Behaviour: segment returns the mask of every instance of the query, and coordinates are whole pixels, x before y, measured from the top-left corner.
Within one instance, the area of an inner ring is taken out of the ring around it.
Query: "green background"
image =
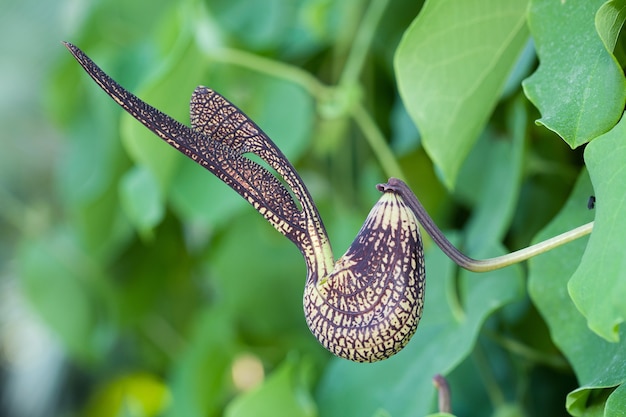
[[[432,376],[444,374],[451,385],[453,414],[463,416],[626,415],[624,322],[626,318],[625,207],[626,181],[626,129],[621,119],[626,95],[622,31],[625,1],[471,0],[370,0],[300,0],[64,1],[46,2],[1,0],[0,12],[0,414],[4,416],[424,416],[438,411]],[[263,128],[297,168],[318,206],[338,258],[349,245],[378,196],[375,185],[394,175],[405,180],[448,236],[469,255],[482,258],[500,255],[596,219],[594,234],[525,263],[483,275],[460,270],[425,237],[427,280],[425,309],[415,337],[400,354],[377,364],[356,364],[330,356],[306,329],[301,302],[306,270],[298,250],[264,221],[248,204],[208,172],[172,150],[113,103],[81,69],[60,42],[74,42],[119,83],[152,105],[188,125],[188,101],[195,86],[204,84],[226,96]],[[596,209],[587,210],[587,199],[596,195]],[[251,387],[238,381],[252,377]]]

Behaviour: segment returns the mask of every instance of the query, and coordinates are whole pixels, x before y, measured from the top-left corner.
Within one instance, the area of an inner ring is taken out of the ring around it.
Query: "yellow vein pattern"
[[[319,283],[307,283],[304,299],[304,306],[308,325],[325,347],[338,356],[361,362],[372,362],[386,358],[396,353],[404,347],[416,330],[423,306],[425,269],[422,248],[417,219],[398,194],[386,191],[373,208],[357,236],[345,255],[338,260],[332,272]]]

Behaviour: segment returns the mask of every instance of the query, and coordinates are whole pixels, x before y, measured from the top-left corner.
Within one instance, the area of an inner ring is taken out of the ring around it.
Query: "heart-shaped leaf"
[[[626,82],[622,70],[610,51],[606,47],[596,29],[596,13],[605,0],[572,1],[532,0],[529,12],[528,23],[535,42],[540,64],[536,72],[523,83],[525,93],[541,113],[541,118],[536,122],[559,134],[573,149],[610,130],[620,118],[626,99]],[[606,37],[613,38],[613,45],[619,31],[613,31]]]
[[[529,292],[531,298],[545,319],[550,329],[552,339],[561,350],[573,367],[581,387],[570,393],[567,399],[567,407],[569,412],[576,416],[589,415],[618,415],[610,412],[610,402],[619,404],[626,401],[626,394],[621,390],[603,392],[605,388],[614,387],[623,383],[626,379],[626,371],[623,366],[626,361],[626,342],[623,336],[619,343],[609,343],[591,331],[588,327],[585,319],[576,308],[567,291],[567,284],[570,277],[576,270],[578,263],[591,239],[583,238],[529,260]],[[592,219],[594,213],[586,208],[588,196],[593,192],[588,174],[583,171],[567,203],[554,221],[538,234],[535,240],[539,241],[584,223]],[[601,276],[597,273],[593,273],[585,278],[593,285]],[[595,407],[597,414],[587,414]],[[592,238],[598,233],[595,228]]]
[[[593,183],[596,200],[596,217],[594,230],[580,265],[571,279],[569,287],[572,298],[583,314],[587,317],[590,328],[607,340],[615,342],[620,338],[618,326],[626,320],[626,264],[623,245],[626,232],[626,218],[623,214],[626,210],[626,170],[623,165],[626,160],[626,118],[622,118],[619,124],[609,132],[590,143],[585,150],[585,160]]]
[[[450,188],[454,186],[460,166],[480,134],[497,102],[509,74],[528,39],[528,33],[525,22],[527,1],[469,0],[461,2],[448,0],[426,1],[422,10],[406,32],[396,52],[395,67],[399,90],[406,108],[421,133],[423,145],[441,172],[446,185]]]

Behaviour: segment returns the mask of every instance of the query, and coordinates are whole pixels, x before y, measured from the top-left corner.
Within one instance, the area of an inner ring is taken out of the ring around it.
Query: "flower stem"
[[[357,84],[368,52],[379,22],[388,4],[388,0],[371,0],[356,34],[354,41],[347,60],[339,80],[339,85]]]
[[[361,103],[355,103],[352,109],[351,113],[354,120],[361,130],[371,148],[378,159],[383,170],[388,177],[397,177],[406,178],[392,151],[388,145],[384,136],[370,115]]]

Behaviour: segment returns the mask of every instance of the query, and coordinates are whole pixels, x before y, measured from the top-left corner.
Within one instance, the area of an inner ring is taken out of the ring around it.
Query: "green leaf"
[[[438,248],[427,252],[426,257],[427,273],[433,277],[427,282],[425,307],[421,322],[414,337],[404,350],[388,360],[366,365],[353,363],[342,359],[335,359],[326,370],[318,387],[317,398],[321,415],[342,417],[372,415],[377,410],[382,409],[395,417],[422,415],[434,412],[436,391],[431,378],[437,373],[446,374],[456,367],[472,350],[479,331],[485,319],[493,312],[521,295],[521,275],[519,267],[515,267],[478,275],[465,271],[461,272],[458,287],[455,278],[458,272],[456,266]],[[460,294],[456,294],[456,288],[460,288]]]
[[[136,166],[125,175],[120,184],[121,204],[124,208],[130,220],[142,235],[146,236],[150,236],[153,228],[164,218],[164,208],[163,197],[155,178],[150,171],[140,166]]]
[[[525,20],[527,0],[518,0],[505,2],[494,0],[473,0],[461,2],[446,0],[427,1],[418,16],[406,32],[396,52],[395,67],[399,90],[408,111],[421,133],[423,145],[441,172],[445,183],[449,188],[453,188],[460,166],[480,134],[497,102],[507,79],[528,38]]]
[[[587,417],[624,416],[623,412],[624,408],[614,410],[620,412],[617,414],[608,412],[608,402],[610,398],[617,398],[617,403],[623,403],[626,397],[623,393],[614,397],[610,394],[613,392],[613,387],[594,387],[594,390],[587,387],[583,387],[573,391],[567,396],[566,403],[566,408],[573,416],[580,417]]]
[[[169,196],[172,207],[179,216],[187,222],[213,228],[220,224],[227,224],[230,218],[238,214],[241,210],[246,208],[247,202],[243,199],[229,187],[218,179],[205,169],[197,164],[184,162],[181,166],[176,176],[176,185],[171,187]]]
[[[492,417],[523,417],[526,415],[523,409],[520,405],[516,404],[502,404],[497,407],[495,411],[492,415]]]
[[[80,206],[71,219],[76,232],[85,248],[94,259],[106,261],[119,253],[120,248],[124,247],[134,232],[133,226],[129,221],[124,209],[120,205],[120,196],[118,183],[113,181],[105,191],[96,199]]]
[[[172,365],[171,385],[173,404],[168,410],[165,416],[203,417],[217,415],[229,397],[232,393],[229,371],[235,352],[235,348],[232,317],[224,309],[211,307],[198,312],[193,323],[188,342]]]
[[[290,2],[286,3],[279,0],[273,0],[262,2],[252,2],[245,0],[215,0],[210,3],[211,12],[224,28],[236,36],[251,49],[266,49],[285,41],[289,29],[297,15],[297,2]]]
[[[600,7],[596,15],[595,21],[595,25],[599,35],[604,43],[606,48],[609,52],[613,52],[620,32],[626,19],[626,0],[609,0]]]
[[[245,417],[249,416],[262,417],[273,417],[280,415],[299,417],[312,417],[318,415],[315,404],[311,397],[307,374],[311,372],[310,362],[296,361],[294,357],[289,358],[265,380],[263,384],[249,392],[234,399],[227,407],[224,414],[227,417]]]
[[[619,325],[626,319],[626,267],[623,244],[626,233],[626,218],[623,214],[626,210],[626,170],[623,165],[626,160],[626,118],[622,118],[618,125],[609,132],[590,143],[585,150],[585,160],[592,180],[597,201],[596,208],[596,217],[594,230],[580,265],[570,281],[569,288],[572,298],[580,310],[587,318],[589,327],[599,335],[609,341],[618,342]]]
[[[610,394],[607,400],[605,410],[605,416],[619,416],[624,417],[626,414],[626,385],[623,384],[618,387],[612,393],[609,391]]]
[[[93,83],[82,82],[79,84],[87,90],[85,94],[86,98],[76,97],[86,108],[90,108],[94,114],[81,111],[76,116],[80,118],[74,122],[73,128],[67,144],[67,149],[62,163],[57,168],[57,181],[64,203],[74,207],[98,198],[114,181],[120,167],[124,165],[123,151],[117,138],[113,120],[117,120],[118,113],[114,105],[99,91],[94,87]]]
[[[525,93],[542,114],[537,122],[558,134],[573,149],[610,130],[620,118],[626,99],[626,83],[622,70],[613,56],[606,48],[597,32],[594,16],[605,0],[573,1],[532,0],[529,14],[528,23],[535,42],[540,62],[538,70],[523,83]],[[607,43],[615,43],[617,33],[613,29],[610,35],[604,34]],[[605,12],[598,20],[600,27],[606,27],[608,16]]]
[[[21,282],[24,293],[34,309],[65,346],[70,354],[83,361],[92,361],[100,358],[107,343],[106,338],[100,337],[106,334],[102,319],[110,306],[107,302],[107,297],[111,294],[101,273],[91,261],[89,256],[77,243],[73,235],[65,229],[60,228],[38,237],[24,241],[19,251],[18,258]]]
[[[56,168],[56,184],[62,204],[71,214],[70,221],[81,241],[91,252],[93,256],[105,259],[113,253],[132,232],[132,228],[119,205],[118,180],[127,168],[128,162],[117,136],[116,124],[120,113],[93,84],[81,78],[79,85],[84,91],[83,95],[70,98],[81,105],[74,115],[76,119],[72,125],[62,160]],[[67,91],[68,87],[64,87],[62,91]]]
[[[568,294],[567,285],[571,275],[576,271],[577,265],[591,240],[587,238],[582,238],[529,260],[529,295],[548,324],[553,341],[567,358],[573,367],[581,387],[568,395],[568,410],[574,415],[580,416],[588,412],[593,402],[588,397],[598,397],[598,392],[605,388],[622,384],[626,378],[626,370],[623,365],[626,361],[626,342],[622,336],[620,343],[610,343],[593,333],[587,326],[585,319],[576,308]],[[594,213],[586,208],[587,199],[593,192],[588,174],[583,171],[568,201],[554,221],[536,236],[535,241],[540,241],[578,226],[592,219]],[[611,396],[621,397],[618,401],[624,401],[623,393],[616,391]],[[594,281],[600,278],[600,274],[594,273],[587,279]]]

